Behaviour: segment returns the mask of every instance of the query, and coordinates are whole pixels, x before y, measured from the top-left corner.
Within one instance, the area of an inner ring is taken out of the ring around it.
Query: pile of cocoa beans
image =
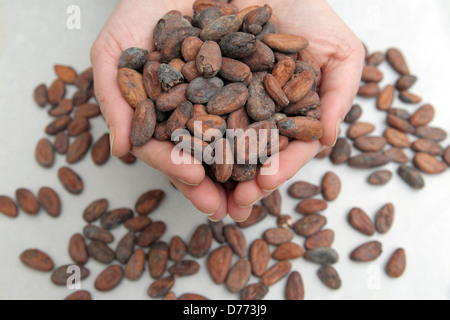
[[[178,11],[169,11],[157,24],[154,31],[154,43],[157,51],[152,52],[139,48],[129,48],[124,51],[119,61],[118,82],[123,96],[135,111],[130,138],[133,145],[138,147],[144,145],[152,138],[162,141],[172,140],[183,150],[204,163],[207,170],[213,179],[233,189],[237,182],[250,180],[255,177],[259,167],[273,154],[286,148],[291,140],[313,141],[322,138],[324,129],[320,121],[320,99],[317,93],[317,80],[321,72],[313,57],[308,51],[308,40],[301,36],[277,33],[275,20],[270,5],[250,7],[239,12],[232,6],[221,1],[196,1],[193,6],[194,18],[184,16]]]

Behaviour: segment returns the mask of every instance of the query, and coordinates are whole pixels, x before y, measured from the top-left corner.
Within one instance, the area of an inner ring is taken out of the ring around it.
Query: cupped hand
[[[279,33],[300,35],[310,40],[308,50],[314,57],[320,66],[322,74],[319,85],[320,89],[321,106],[322,116],[320,120],[325,128],[324,134],[320,141],[310,142],[292,141],[286,149],[278,154],[277,164],[279,169],[276,174],[264,175],[260,172],[258,176],[253,180],[239,184],[235,192],[235,202],[239,205],[258,201],[290,179],[319,152],[326,146],[333,146],[338,136],[341,123],[351,107],[359,86],[365,57],[363,46],[357,37],[324,0],[269,0],[265,1],[249,0],[234,0],[230,2],[241,10],[253,5],[260,5],[267,3],[272,7],[275,20],[278,24],[277,29]]]
[[[111,152],[114,156],[120,157],[130,152],[150,166],[164,173],[169,179],[198,210],[204,213],[214,220],[221,220],[228,214],[237,221],[245,220],[250,213],[251,207],[241,208],[234,202],[233,192],[229,196],[221,184],[215,183],[205,175],[205,170],[199,162],[194,162],[188,155],[181,165],[176,165],[172,162],[171,157],[173,142],[161,142],[153,139],[144,146],[137,148],[132,147],[130,139],[131,124],[134,111],[122,96],[117,82],[118,62],[123,51],[130,47],[138,47],[146,49],[150,52],[155,51],[153,40],[153,31],[159,19],[171,10],[177,10],[186,15],[193,16],[192,7],[194,0],[121,0],[103,28],[91,49],[91,60],[94,72],[96,96],[110,132]]]

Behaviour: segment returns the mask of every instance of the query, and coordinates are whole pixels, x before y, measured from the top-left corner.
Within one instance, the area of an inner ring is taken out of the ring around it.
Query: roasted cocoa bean
[[[404,273],[406,268],[406,254],[404,249],[397,249],[393,254],[389,260],[388,264],[386,266],[385,270],[387,275],[392,278],[397,278],[401,277]]]
[[[79,135],[73,142],[69,147],[66,154],[66,162],[69,164],[73,164],[78,162],[82,160],[85,156],[89,150],[92,144],[92,137],[91,133],[87,132],[84,132]]]
[[[36,215],[39,211],[40,210],[40,206],[39,202],[34,194],[29,190],[24,188],[21,188],[16,190],[16,200],[20,209],[24,212],[31,215]]]
[[[294,224],[293,228],[294,232],[301,236],[306,237],[310,237],[314,235],[322,229],[322,227],[326,225],[327,221],[325,217],[318,214],[314,214],[305,217],[299,220]]]
[[[373,185],[384,185],[388,183],[392,178],[393,174],[391,171],[387,170],[380,170],[371,174],[368,178],[368,182]]]
[[[61,213],[61,201],[59,195],[52,188],[46,187],[41,187],[38,193],[38,200],[40,205],[50,216],[54,217],[58,217]]]
[[[225,282],[230,269],[232,263],[233,253],[232,249],[228,246],[221,246],[210,253],[207,262],[207,266],[209,273],[216,284],[221,284]]]
[[[351,226],[358,231],[366,235],[367,235],[371,236],[375,234],[375,226],[371,219],[369,217],[362,209],[358,208],[353,208],[349,213],[348,217],[348,221]]]
[[[270,260],[270,251],[268,243],[262,239],[256,239],[250,247],[249,253],[252,272],[255,276],[260,277],[263,275],[267,268]]]
[[[54,148],[51,142],[46,138],[42,138],[38,143],[35,150],[35,156],[36,160],[39,164],[45,168],[51,168],[53,165],[55,158],[55,153]]]
[[[226,279],[225,284],[228,290],[233,293],[237,293],[241,291],[247,284],[250,278],[251,274],[251,265],[249,261],[244,259],[242,259],[235,263],[235,264],[229,271]]]
[[[206,256],[208,254],[212,244],[212,232],[208,224],[202,224],[196,229],[189,242],[187,247],[188,253],[194,257],[199,258]]]
[[[123,268],[117,265],[113,265],[108,267],[102,272],[99,275],[96,279],[94,285],[97,290],[103,292],[111,291],[119,285],[122,280],[124,275]]]
[[[104,199],[99,199],[94,201],[84,210],[83,215],[84,220],[89,223],[93,222],[97,220],[105,213],[107,209],[109,204],[108,200]]]
[[[91,151],[91,156],[93,161],[96,165],[101,166],[105,164],[109,159],[111,154],[110,149],[111,149],[110,140],[110,134],[108,133],[104,133],[93,145]]]
[[[351,260],[361,262],[368,262],[376,260],[381,254],[382,252],[382,245],[380,242],[376,241],[372,241],[364,244],[353,250],[350,256]]]
[[[328,247],[318,247],[318,248],[307,250],[304,255],[305,259],[311,262],[322,265],[331,265],[337,263],[339,260],[339,256],[337,252],[333,249]]]
[[[302,278],[299,272],[295,271],[293,271],[290,275],[288,279],[285,291],[285,296],[287,300],[294,301],[299,301],[304,300],[305,296],[305,290]]]
[[[323,230],[321,231],[320,231],[316,234],[312,236],[307,238],[305,242],[305,248],[311,250],[311,249],[315,249],[321,247],[331,247],[334,241],[334,232],[331,230]]]
[[[133,218],[133,212],[131,209],[125,208],[119,208],[121,209],[116,209],[106,212],[101,216],[100,223],[102,227],[108,230],[110,230],[116,228],[122,224],[129,219]]]
[[[153,136],[155,130],[156,124],[156,113],[155,106],[152,100],[149,99],[144,101],[137,106],[132,120],[130,137],[132,145],[138,147],[142,146],[148,142]]]
[[[36,249],[30,249],[24,251],[20,256],[21,262],[28,267],[38,271],[49,272],[54,269],[54,263],[50,256],[44,252],[40,250]]]
[[[157,279],[162,277],[166,270],[169,254],[169,247],[167,243],[163,241],[157,241],[151,245],[150,249],[148,253],[148,263],[150,275],[153,279]]]
[[[4,214],[9,217],[13,218],[17,217],[18,213],[18,209],[16,204],[13,199],[7,196],[0,196],[0,212]]]
[[[260,280],[262,284],[268,287],[275,284],[290,273],[292,266],[292,264],[288,261],[282,261],[277,263],[268,269],[262,276]]]
[[[74,234],[71,238],[69,243],[69,247],[68,249],[69,255],[74,262],[79,265],[84,265],[88,262],[89,258],[89,256],[86,243],[82,235],[80,234]]]

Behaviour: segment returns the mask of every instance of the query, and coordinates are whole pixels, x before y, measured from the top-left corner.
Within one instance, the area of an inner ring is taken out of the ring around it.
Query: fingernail
[[[221,220],[215,220],[209,217],[207,218],[212,222],[218,222]]]
[[[238,223],[242,223],[248,220],[248,217],[243,220],[233,220]]]
[[[245,206],[239,206],[240,208],[245,209],[250,207],[254,205],[258,202],[263,199],[264,195],[261,195],[259,198],[249,205]]]
[[[110,155],[113,156],[113,152],[114,140],[115,136],[114,127],[112,126],[109,127],[110,135]]]
[[[281,187],[282,187],[285,182],[282,183],[275,188],[270,190],[267,190],[263,189],[263,192],[268,193],[269,193],[273,192]]]
[[[181,179],[182,178],[175,177],[176,180],[188,186],[190,186],[194,187],[200,185],[198,184],[191,184]]]
[[[336,133],[334,142],[332,146],[333,148],[336,144],[340,133],[341,128],[342,120],[343,119],[339,118],[338,121],[336,128]]]

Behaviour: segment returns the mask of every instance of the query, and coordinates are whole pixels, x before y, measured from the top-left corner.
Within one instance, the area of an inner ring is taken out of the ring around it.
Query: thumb
[[[324,126],[325,130],[324,134],[321,140],[322,144],[328,146],[334,146],[338,137],[341,124],[353,104],[357,92],[359,87],[364,61],[364,55],[362,45],[356,47],[344,58],[332,57],[323,71],[323,76],[320,91],[322,116],[320,120]]]

